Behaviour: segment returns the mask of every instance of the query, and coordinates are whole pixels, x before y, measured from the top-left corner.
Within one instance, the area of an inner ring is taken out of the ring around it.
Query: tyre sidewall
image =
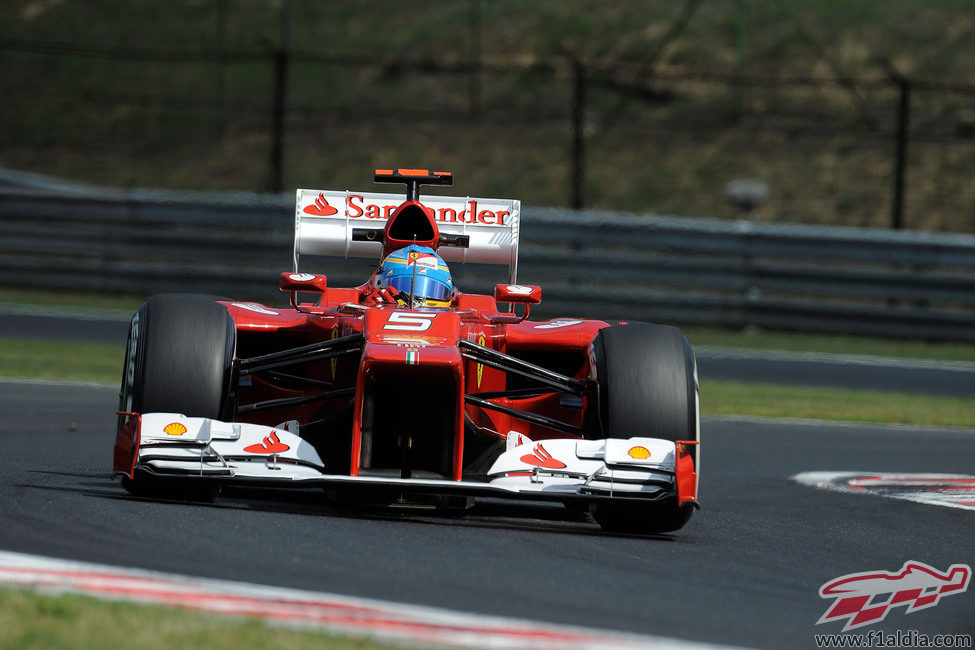
[[[691,345],[678,328],[644,323],[633,324],[603,328],[593,343],[597,380],[599,391],[598,405],[601,438],[625,438],[643,436],[672,440],[699,440],[699,413],[696,363]]]
[[[232,372],[236,341],[236,331],[229,312],[210,297],[191,294],[161,294],[152,297],[142,305],[133,317],[130,327],[120,394],[120,410],[127,412],[178,412],[191,417],[231,418]]]

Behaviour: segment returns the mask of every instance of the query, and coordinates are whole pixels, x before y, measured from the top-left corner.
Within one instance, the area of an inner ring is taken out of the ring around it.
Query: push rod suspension
[[[361,334],[353,335],[307,345],[245,359],[238,360],[238,369],[241,376],[268,369],[282,367],[308,361],[327,359],[333,357],[354,352],[361,349],[363,338]]]
[[[582,395],[586,393],[587,387],[585,382],[566,376],[465,340],[460,340],[459,344],[464,357],[490,367],[505,371],[514,373],[553,387],[562,392],[567,392],[577,395]]]
[[[529,422],[560,431],[582,437],[582,431],[577,427],[555,419],[540,415],[500,405],[471,395],[466,395],[465,401],[470,404],[486,409],[498,411]]]
[[[355,388],[347,388],[333,391],[302,396],[269,400],[248,404],[238,407],[237,413],[245,413],[298,405],[352,396],[355,392]]]

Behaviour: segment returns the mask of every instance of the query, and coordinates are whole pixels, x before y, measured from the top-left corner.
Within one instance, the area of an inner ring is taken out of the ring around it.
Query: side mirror
[[[537,304],[541,302],[541,287],[528,285],[504,284],[496,284],[494,292],[494,297],[496,302],[529,304]]]
[[[282,291],[293,291],[316,292],[325,293],[327,284],[327,275],[304,273],[281,273],[279,286]]]

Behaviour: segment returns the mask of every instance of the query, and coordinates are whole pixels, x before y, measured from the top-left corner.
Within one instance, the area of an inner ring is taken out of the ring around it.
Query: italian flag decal
[[[407,349],[406,354],[406,363],[409,365],[416,365],[418,362],[418,349]]]

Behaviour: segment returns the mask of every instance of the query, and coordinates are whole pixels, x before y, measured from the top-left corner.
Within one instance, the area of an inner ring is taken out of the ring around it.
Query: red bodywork
[[[284,273],[280,287],[292,294],[292,309],[277,309],[251,303],[223,301],[237,328],[237,359],[246,359],[313,344],[361,336],[360,347],[350,353],[298,364],[286,374],[312,379],[310,385],[282,378],[282,373],[250,373],[237,389],[238,420],[273,426],[295,418],[300,424],[303,437],[309,436],[323,452],[328,471],[356,476],[405,466],[460,481],[467,472],[476,473],[490,447],[500,451],[510,431],[533,439],[580,437],[596,418],[586,413],[594,395],[578,394],[568,401],[559,391],[532,391],[518,377],[462,353],[463,341],[555,371],[584,385],[591,378],[589,348],[598,331],[608,325],[604,321],[576,319],[542,323],[525,321],[529,305],[541,301],[541,288],[500,284],[494,296],[458,293],[448,309],[410,309],[396,306],[373,291],[371,281],[355,288],[327,288],[324,275]],[[382,232],[382,256],[414,243],[437,250],[443,243],[434,212],[418,200],[415,183],[449,183],[448,173],[419,170],[377,170],[377,180],[408,182],[407,199],[393,211]],[[339,397],[301,403],[302,398],[351,388]],[[299,303],[298,291],[320,293],[316,303]],[[467,403],[466,396],[486,393],[487,406]],[[513,310],[500,311],[496,298],[504,299]],[[542,417],[525,419],[517,414],[525,412]],[[273,400],[287,400],[287,404],[275,409]],[[514,302],[522,305],[516,314]]]
[[[297,309],[255,308],[251,303],[224,301],[238,330],[237,357],[242,358],[357,334],[363,336],[362,352],[309,363],[300,373],[338,387],[356,387],[354,396],[329,402],[284,407],[239,415],[237,419],[271,426],[296,418],[303,427],[308,423],[334,420],[351,405],[349,462],[348,467],[329,467],[355,476],[368,467],[368,448],[363,454],[363,442],[376,418],[377,391],[394,392],[421,384],[436,392],[426,397],[413,391],[407,401],[412,412],[398,414],[420,429],[434,419],[440,429],[447,424],[442,412],[448,405],[450,431],[434,431],[451,450],[448,472],[436,472],[459,481],[464,473],[465,434],[476,430],[482,439],[489,436],[503,442],[511,430],[535,440],[573,435],[497,411],[465,403],[466,394],[500,392],[511,388],[505,372],[464,358],[457,344],[462,340],[551,368],[581,381],[589,378],[589,345],[606,322],[576,319],[542,323],[523,321],[512,312],[500,312],[493,296],[460,294],[449,309],[410,309],[372,302],[368,285],[353,289],[329,287],[317,304],[297,304]],[[581,402],[565,407],[556,392],[537,396],[491,398],[492,403],[549,417],[579,428],[584,426],[588,396],[581,396]],[[288,387],[256,374],[238,390],[239,406],[321,392],[317,387]]]

